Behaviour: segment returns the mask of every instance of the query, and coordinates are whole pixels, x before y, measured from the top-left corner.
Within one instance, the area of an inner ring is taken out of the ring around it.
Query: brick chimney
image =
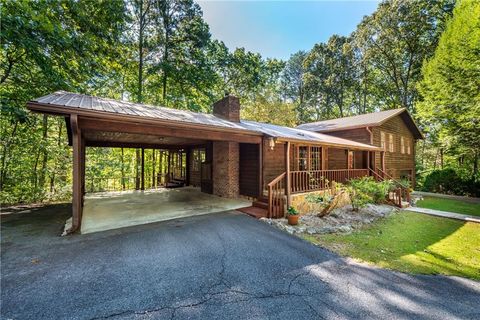
[[[225,97],[213,104],[213,113],[214,115],[233,122],[240,122],[240,105],[239,98],[233,96],[226,93]]]

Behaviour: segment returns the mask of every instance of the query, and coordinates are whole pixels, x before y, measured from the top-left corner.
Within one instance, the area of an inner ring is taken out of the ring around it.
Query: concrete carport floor
[[[229,199],[201,192],[199,188],[189,187],[171,189],[161,188],[156,190],[140,191],[106,192],[86,195],[84,205],[81,233],[83,234],[161,221],[190,216],[194,216],[237,209],[251,205],[251,201],[244,199]]]

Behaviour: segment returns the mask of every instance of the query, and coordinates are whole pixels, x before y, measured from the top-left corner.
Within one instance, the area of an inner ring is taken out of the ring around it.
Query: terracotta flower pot
[[[291,225],[297,225],[298,223],[299,215],[289,215],[287,216],[288,222],[288,224]]]

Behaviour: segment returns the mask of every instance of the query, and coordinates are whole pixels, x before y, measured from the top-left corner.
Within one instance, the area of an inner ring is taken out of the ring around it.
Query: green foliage
[[[377,182],[371,177],[361,177],[363,178],[354,179],[350,180],[348,184],[346,184],[345,188],[350,199],[353,210],[355,211],[369,203],[374,203],[378,204],[385,203],[387,194],[391,189],[393,185],[390,181]]]
[[[288,207],[287,211],[287,215],[297,215],[299,214],[297,210],[292,206]]]
[[[423,121],[435,130],[438,137],[437,145],[447,153],[455,154],[455,158],[462,166],[467,158],[472,164],[474,177],[478,175],[478,164],[480,153],[478,142],[480,138],[480,68],[480,18],[480,2],[473,0],[462,0],[457,3],[453,17],[448,23],[445,31],[442,35],[434,55],[423,67],[423,80],[418,86],[423,99],[418,105],[419,115]]]
[[[463,178],[457,174],[457,172],[453,169],[446,169],[442,170],[437,170],[430,173],[425,177],[422,188],[423,191],[439,193],[451,194],[460,195],[480,196],[480,182],[477,182],[471,177],[468,179]]]

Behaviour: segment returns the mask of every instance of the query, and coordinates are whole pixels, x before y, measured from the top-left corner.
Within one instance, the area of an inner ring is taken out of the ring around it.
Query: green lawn
[[[465,223],[460,221],[404,211],[381,220],[369,226],[349,234],[305,235],[304,239],[325,247],[342,255],[383,267],[410,273],[456,275],[480,280],[480,224],[471,222]]]
[[[480,204],[476,203],[471,203],[458,200],[446,199],[442,198],[430,197],[425,197],[419,201],[415,204],[419,207],[439,210],[471,215],[480,216]]]

